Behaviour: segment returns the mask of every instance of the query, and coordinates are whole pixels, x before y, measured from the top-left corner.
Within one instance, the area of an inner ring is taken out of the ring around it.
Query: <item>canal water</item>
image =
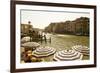
[[[48,39],[46,44],[43,40],[42,44],[41,42],[38,42],[42,45],[40,46],[48,46],[53,47],[58,51],[64,50],[67,49],[71,49],[72,46],[79,45],[83,45],[89,47],[89,37],[87,36],[83,36],[69,35],[55,34],[47,34],[46,36]],[[53,61],[53,55],[45,58],[44,57],[44,61],[48,61],[46,62],[50,61]],[[85,60],[89,59],[89,56],[84,56],[83,59],[87,59]],[[50,40],[49,39],[51,36],[51,43],[49,42]]]

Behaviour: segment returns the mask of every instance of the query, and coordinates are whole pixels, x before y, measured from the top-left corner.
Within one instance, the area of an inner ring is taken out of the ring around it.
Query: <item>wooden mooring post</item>
[[[42,44],[43,40],[46,44],[47,42],[51,43],[51,36],[48,40],[45,34],[44,36],[41,36],[40,38]]]

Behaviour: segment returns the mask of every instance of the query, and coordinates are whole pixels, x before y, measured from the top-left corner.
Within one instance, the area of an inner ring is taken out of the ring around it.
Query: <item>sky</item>
[[[51,23],[56,22],[64,22],[69,20],[72,21],[76,19],[77,18],[84,17],[88,17],[91,15],[89,13],[77,12],[71,12],[65,11],[67,12],[63,11],[52,11],[38,10],[39,11],[35,10],[21,10],[21,24],[27,24],[28,22],[29,21],[30,21],[34,28],[38,28],[43,29]]]

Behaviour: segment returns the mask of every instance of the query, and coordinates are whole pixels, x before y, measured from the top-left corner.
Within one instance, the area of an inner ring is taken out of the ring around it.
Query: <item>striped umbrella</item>
[[[81,53],[74,50],[64,50],[57,52],[54,56],[54,60],[57,61],[66,61],[77,60],[81,60],[83,56]]]
[[[21,45],[21,46],[25,48],[33,49],[33,50],[40,46],[41,45],[35,42],[28,42]]]
[[[89,54],[89,48],[87,46],[77,45],[75,46],[73,46],[72,49],[76,51],[80,52],[84,55],[88,56]]]
[[[52,55],[56,52],[56,49],[55,49],[51,47],[45,46],[47,47],[41,47],[37,48],[34,52],[33,50],[33,56],[38,57],[46,57]]]

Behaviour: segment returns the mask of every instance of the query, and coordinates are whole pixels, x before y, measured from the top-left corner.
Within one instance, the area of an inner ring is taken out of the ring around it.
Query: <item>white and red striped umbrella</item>
[[[38,57],[46,57],[52,55],[56,52],[56,49],[55,49],[51,47],[45,46],[47,47],[41,47],[37,48],[34,52],[33,50],[33,56]]]
[[[64,50],[57,52],[54,56],[54,60],[57,61],[66,61],[77,60],[81,60],[83,56],[81,53],[74,50]]]
[[[84,55],[89,55],[89,48],[87,46],[77,45],[75,46],[73,46],[72,49],[76,51],[80,52]]]
[[[35,42],[28,42],[21,45],[21,46],[25,48],[31,48],[35,49],[40,46],[40,44]]]

